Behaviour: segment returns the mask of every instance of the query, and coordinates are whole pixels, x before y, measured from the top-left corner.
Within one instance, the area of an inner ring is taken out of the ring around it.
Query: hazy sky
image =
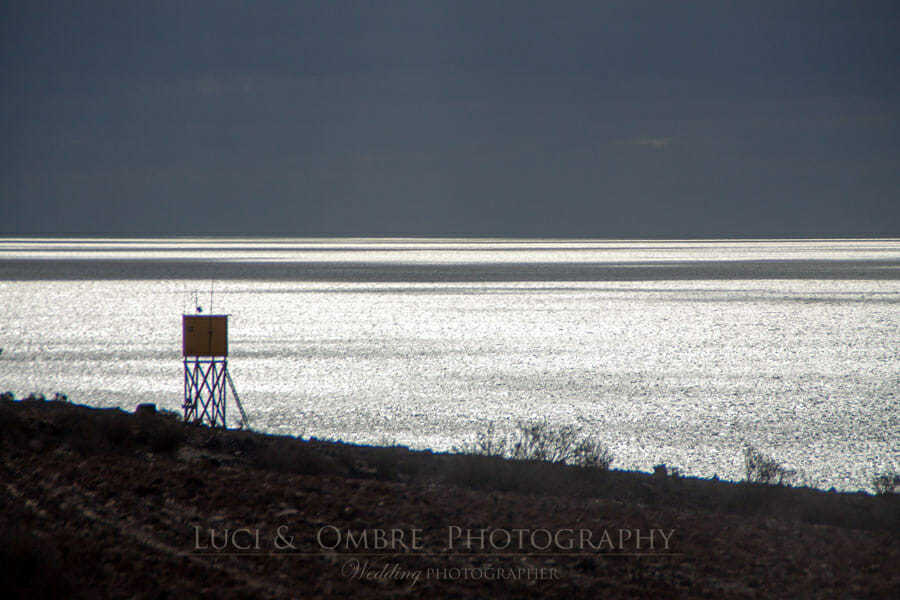
[[[0,159],[0,233],[59,233],[440,234],[558,236],[612,236],[900,234],[900,3],[860,1],[554,2],[351,2],[49,2],[5,1],[0,8],[0,80],[3,141]]]

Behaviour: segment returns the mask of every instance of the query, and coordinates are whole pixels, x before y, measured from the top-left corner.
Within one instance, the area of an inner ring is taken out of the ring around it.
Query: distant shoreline
[[[352,233],[241,233],[237,232],[223,233],[206,233],[126,232],[118,233],[58,232],[0,232],[0,241],[11,239],[51,239],[70,240],[117,239],[133,241],[169,239],[184,240],[198,240],[209,239],[218,240],[241,239],[278,240],[375,240],[443,241],[462,240],[471,242],[510,241],[522,242],[533,241],[625,242],[658,241],[822,241],[900,240],[900,232],[886,233],[859,232],[854,234],[834,233],[716,234],[680,235],[646,235],[594,236],[590,235],[572,236],[497,235],[479,233],[472,234],[452,233],[418,234],[407,233],[385,234]]]

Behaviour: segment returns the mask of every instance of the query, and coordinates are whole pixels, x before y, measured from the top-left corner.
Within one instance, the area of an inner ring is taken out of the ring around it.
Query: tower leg
[[[185,358],[184,363],[184,418],[186,422],[206,424],[212,427],[226,427],[226,401],[227,361],[216,359]]]

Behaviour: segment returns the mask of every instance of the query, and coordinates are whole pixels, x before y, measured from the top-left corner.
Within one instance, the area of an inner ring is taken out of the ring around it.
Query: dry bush
[[[871,481],[877,495],[884,496],[898,493],[898,489],[900,489],[900,473],[892,470],[877,474]]]
[[[744,449],[746,480],[753,483],[788,485],[793,481],[797,474],[794,470],[785,468],[783,464],[759,451],[752,446],[748,445]]]
[[[604,444],[583,434],[580,428],[573,425],[554,426],[545,420],[532,423],[520,422],[514,431],[504,436],[498,435],[493,424],[489,425],[486,430],[478,433],[474,442],[452,448],[457,453],[504,457],[516,460],[531,460],[608,470],[613,460],[613,455]]]

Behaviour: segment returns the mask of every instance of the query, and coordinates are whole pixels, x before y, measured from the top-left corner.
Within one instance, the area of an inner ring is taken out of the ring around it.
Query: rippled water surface
[[[803,472],[807,481],[823,487],[868,488],[874,472],[900,465],[900,240],[792,241],[675,241],[263,239],[133,240],[0,239],[0,387],[18,393],[63,391],[75,402],[131,409],[142,400],[179,410],[182,395],[181,314],[200,302],[206,311],[230,313],[229,368],[255,427],[265,431],[367,442],[395,442],[420,448],[449,449],[494,422],[501,431],[519,421],[546,417],[553,423],[576,423],[610,444],[618,467],[648,470],[661,461],[691,474],[737,479],[743,476],[741,447],[748,442]]]

